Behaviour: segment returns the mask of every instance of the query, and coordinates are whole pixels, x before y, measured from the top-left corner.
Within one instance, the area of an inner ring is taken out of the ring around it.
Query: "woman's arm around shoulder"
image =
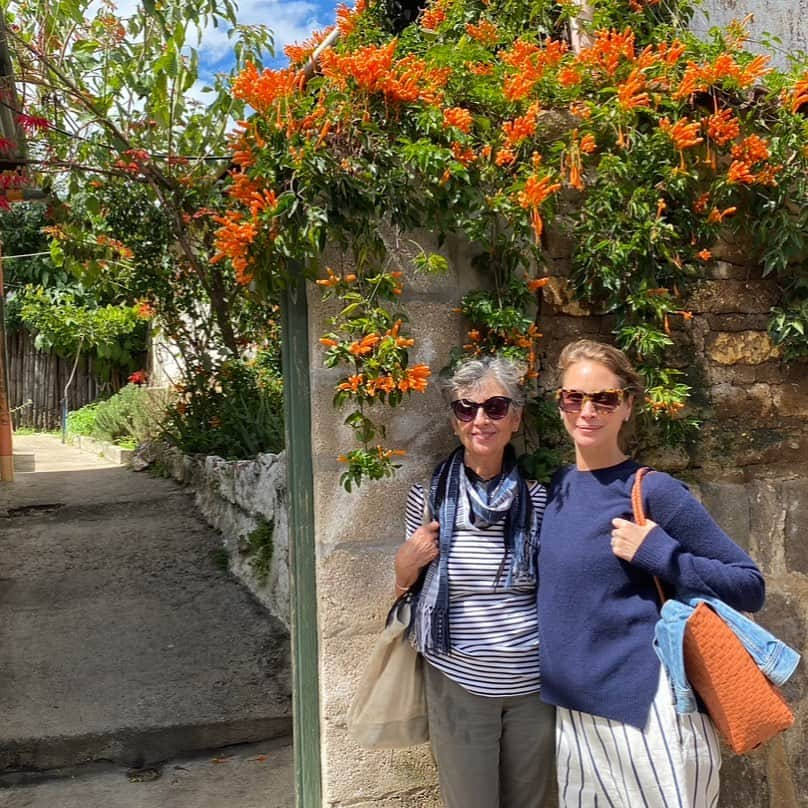
[[[684,484],[662,471],[645,476],[642,483],[648,518],[658,525],[647,534],[631,562],[684,591],[716,597],[739,611],[757,611],[762,607],[765,595],[765,583],[762,575],[752,558],[726,534],[700,502],[692,495]]]
[[[540,519],[547,504],[548,494],[548,488],[543,484],[534,480],[527,480],[527,486],[532,505]]]

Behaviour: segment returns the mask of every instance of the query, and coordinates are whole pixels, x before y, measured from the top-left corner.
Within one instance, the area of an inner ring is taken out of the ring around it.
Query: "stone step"
[[[288,740],[278,740],[210,750],[167,760],[160,765],[134,768],[109,762],[100,762],[42,772],[0,773],[0,806],[7,808],[60,808],[295,808],[293,750]]]
[[[96,761],[108,761],[122,766],[139,768],[151,766],[174,757],[232,745],[283,739],[291,743],[292,731],[292,717],[281,715],[244,718],[193,725],[140,726],[131,728],[114,727],[103,733],[67,736],[41,736],[4,741],[0,750],[0,772],[45,771],[77,766]]]

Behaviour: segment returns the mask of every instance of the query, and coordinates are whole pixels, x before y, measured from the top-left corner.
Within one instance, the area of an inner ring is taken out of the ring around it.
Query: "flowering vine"
[[[218,216],[218,260],[230,260],[244,284],[270,285],[282,277],[290,258],[305,260],[313,277],[322,246],[331,238],[353,251],[356,278],[331,273],[317,282],[345,304],[324,337],[327,364],[345,364],[349,372],[337,385],[335,404],[355,406],[348,418],[363,448],[347,453],[346,485],[393,473],[393,450],[373,443],[384,435],[366,413],[376,402],[397,405],[403,395],[426,385],[425,373],[411,386],[407,356],[413,339],[403,334],[404,313],[373,308],[401,280],[382,270],[387,252],[379,231],[385,227],[462,233],[477,245],[492,288],[467,295],[458,308],[469,321],[468,338],[454,356],[497,350],[520,356],[536,374],[537,296],[553,267],[546,254],[548,224],[567,232],[573,244],[571,272],[564,279],[577,299],[615,317],[615,340],[639,359],[649,391],[643,414],[669,442],[685,440],[697,422],[684,408],[690,390],[682,373],[666,362],[673,322],[687,323],[686,292],[711,266],[716,242],[729,233],[748,235],[765,272],[778,278],[784,297],[770,333],[793,352],[808,353],[808,342],[793,325],[803,315],[807,284],[800,261],[808,207],[807,150],[808,69],[798,64],[788,72],[771,69],[767,58],[744,51],[745,29],[738,23],[702,42],[682,26],[691,12],[686,3],[612,0],[597,6],[582,47],[574,50],[568,28],[579,6],[531,0],[432,0],[416,23],[393,36],[380,3],[362,1],[338,12],[339,42],[320,57],[320,72],[305,85],[300,68],[325,34],[287,51],[293,66],[279,71],[244,69],[232,92],[255,110],[233,139],[232,208]],[[422,264],[434,264],[438,258],[424,254]]]

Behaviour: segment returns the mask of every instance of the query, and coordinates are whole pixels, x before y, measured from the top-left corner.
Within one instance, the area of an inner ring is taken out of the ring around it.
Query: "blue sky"
[[[338,0],[238,0],[240,22],[244,24],[264,24],[274,33],[276,58],[268,61],[268,66],[279,67],[287,63],[282,51],[285,45],[307,39],[312,32],[335,23]],[[232,44],[225,31],[214,29],[206,32],[200,50],[203,67],[210,71],[227,69],[230,65]],[[346,5],[353,6],[353,0],[347,0]]]

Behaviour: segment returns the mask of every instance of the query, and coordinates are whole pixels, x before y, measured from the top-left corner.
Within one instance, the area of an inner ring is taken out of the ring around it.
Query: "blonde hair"
[[[557,367],[561,379],[565,373],[573,364],[582,361],[591,361],[599,363],[608,369],[619,379],[621,388],[636,399],[644,393],[645,386],[641,376],[623,351],[611,345],[587,339],[582,339],[566,345],[559,356]]]

